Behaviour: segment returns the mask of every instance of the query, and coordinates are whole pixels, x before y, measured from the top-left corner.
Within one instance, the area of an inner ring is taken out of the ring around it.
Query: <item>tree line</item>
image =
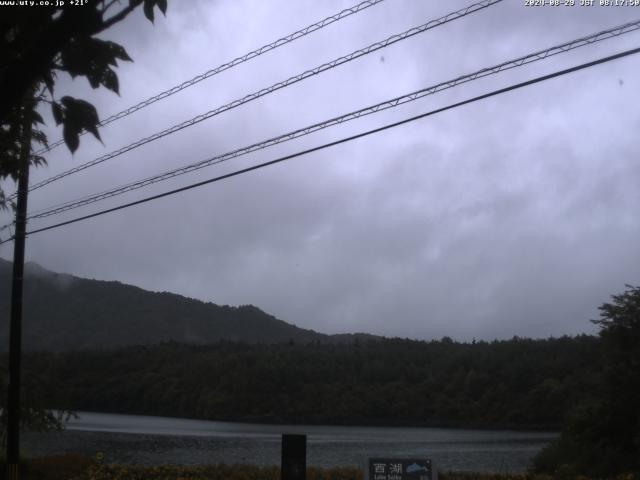
[[[424,342],[396,339],[361,342],[345,345],[329,345],[316,343],[252,344],[224,342],[203,346],[172,343],[107,350],[30,354],[24,358],[25,378],[38,377],[38,400],[49,408],[256,422],[362,425],[396,425],[511,428],[559,429],[566,414],[589,390],[596,388],[601,374],[601,346],[597,337],[583,336],[540,340],[515,338],[507,341],[458,343],[446,338],[439,341]]]

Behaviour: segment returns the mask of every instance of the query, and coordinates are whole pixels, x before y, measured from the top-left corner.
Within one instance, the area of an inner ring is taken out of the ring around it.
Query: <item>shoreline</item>
[[[305,427],[314,428],[322,427],[333,428],[344,428],[375,429],[379,428],[392,429],[422,429],[468,431],[516,433],[537,433],[555,437],[560,435],[561,426],[526,426],[512,424],[490,425],[482,423],[472,424],[460,422],[446,422],[425,424],[404,422],[391,423],[381,422],[372,422],[365,424],[344,422],[340,423],[328,423],[308,421],[301,423],[282,421],[269,417],[244,417],[236,419],[216,419],[169,415],[156,415],[144,413],[125,413],[113,411],[104,411],[98,412],[76,410],[72,412],[80,417],[84,415],[109,415],[127,417],[147,418],[151,420],[162,420],[162,419],[193,422],[207,422],[226,425],[234,425],[259,426],[267,428],[278,428],[299,430]],[[74,424],[73,419],[65,425]]]

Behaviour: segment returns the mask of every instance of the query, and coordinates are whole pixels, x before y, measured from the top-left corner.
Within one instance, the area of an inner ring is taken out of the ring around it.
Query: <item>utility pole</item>
[[[9,359],[9,378],[7,408],[7,464],[9,480],[18,480],[20,476],[19,469],[19,433],[20,423],[21,353],[23,281],[27,207],[32,128],[31,115],[33,106],[32,101],[28,99],[22,108],[21,155],[18,182],[14,243],[10,330]]]

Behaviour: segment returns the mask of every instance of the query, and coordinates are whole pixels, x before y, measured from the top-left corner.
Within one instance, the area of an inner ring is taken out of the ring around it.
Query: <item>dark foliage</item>
[[[26,459],[22,459],[20,468],[22,473],[22,478],[29,480],[67,480],[72,479],[87,478],[86,473],[90,468],[96,468],[98,465],[94,459],[78,454],[65,454],[52,456]],[[7,474],[7,467],[4,459],[0,459],[0,480],[4,480],[10,478]]]
[[[63,126],[63,138],[68,148],[73,152],[78,148],[80,134],[86,130],[99,139],[98,129],[99,121],[96,109],[86,101],[66,96],[57,101],[54,88],[58,73],[66,73],[73,77],[84,76],[93,88],[104,87],[114,92],[119,93],[118,78],[114,70],[118,61],[132,61],[122,45],[94,37],[125,18],[134,10],[142,5],[144,13],[151,22],[154,18],[154,6],[166,13],[167,0],[129,0],[126,5],[114,1],[100,0],[88,2],[79,8],[41,6],[32,8],[4,6],[0,20],[0,178],[16,178],[20,169],[21,139],[26,114],[33,124],[44,123],[36,110],[41,102],[50,103],[55,123]],[[47,139],[43,132],[35,128],[32,134],[32,141],[47,146]],[[34,156],[29,162],[36,165],[44,163],[44,157]],[[6,199],[0,189],[0,207],[6,207]]]
[[[568,417],[560,439],[541,453],[535,463],[536,470],[544,472],[566,471],[574,474],[607,475],[634,471],[640,474],[640,287],[631,287],[623,294],[612,296],[612,302],[600,306],[601,318],[593,322],[600,326],[600,336],[603,354],[601,368],[603,372],[596,388],[590,390]]]
[[[63,430],[65,421],[75,414],[63,409],[56,411],[47,410],[46,393],[54,387],[49,378],[37,372],[33,372],[24,379],[21,386],[21,397],[25,400],[21,403],[20,420],[21,430],[50,431]],[[7,438],[7,410],[6,406],[8,398],[6,389],[8,384],[7,366],[8,362],[3,358],[0,362],[0,446],[5,447]]]
[[[346,345],[298,344],[254,345],[226,342],[205,346],[197,346],[172,343],[148,347],[130,347],[109,351],[89,351],[29,354],[25,359],[26,376],[38,372],[48,378],[50,387],[42,396],[51,407],[80,410],[173,416],[223,420],[330,424],[409,425],[557,429],[565,415],[594,385],[600,363],[599,341],[592,336],[543,340],[512,340],[464,344],[448,341],[419,342],[400,339],[362,342]]]

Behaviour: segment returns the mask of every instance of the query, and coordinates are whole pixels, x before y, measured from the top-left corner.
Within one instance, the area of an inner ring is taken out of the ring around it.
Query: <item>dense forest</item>
[[[208,346],[199,346],[171,343],[154,346],[129,347],[108,351],[87,351],[29,354],[24,360],[26,382],[30,377],[38,387],[36,397],[49,407],[80,410],[242,421],[379,425],[405,425],[558,429],[568,408],[593,387],[599,374],[600,347],[596,337],[580,336],[543,340],[514,339],[506,341],[458,343],[446,338],[440,341],[420,342],[400,339],[362,342],[349,345],[298,344],[258,345],[224,342]]]

